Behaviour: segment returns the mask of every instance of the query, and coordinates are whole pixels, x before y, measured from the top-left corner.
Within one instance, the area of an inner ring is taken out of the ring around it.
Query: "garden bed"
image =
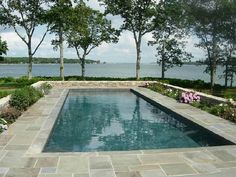
[[[210,95],[196,91],[191,89],[187,89],[159,82],[153,84],[147,85],[147,89],[148,88],[154,91],[155,91],[184,103],[191,104],[191,105],[200,109],[208,112],[212,114],[234,122],[236,122],[236,102],[231,99],[227,99]]]
[[[36,102],[42,97],[43,97],[45,93],[48,93],[48,90],[51,89],[51,86],[45,82],[38,82],[30,86],[26,86],[22,88],[17,89],[10,95],[1,99],[0,100],[0,133],[6,130],[7,130],[9,125],[16,121],[17,118],[21,116],[22,112],[27,111],[28,107],[32,105]]]

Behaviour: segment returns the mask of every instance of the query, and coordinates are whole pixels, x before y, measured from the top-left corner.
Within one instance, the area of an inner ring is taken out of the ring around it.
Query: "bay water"
[[[135,69],[136,65],[133,63],[118,63],[116,64],[90,64],[86,65],[86,76],[95,77],[113,77],[120,78],[135,77]],[[181,67],[176,67],[169,69],[166,73],[166,78],[174,78],[194,80],[200,79],[210,83],[210,75],[204,72],[206,66],[202,65],[184,65]],[[25,76],[27,72],[27,64],[0,64],[0,77],[18,77]],[[60,68],[59,64],[33,64],[33,76],[59,76],[59,68]],[[161,77],[161,67],[156,64],[141,64],[141,77]],[[65,76],[81,76],[81,68],[79,64],[65,64]],[[219,77],[223,74],[224,69],[222,66],[218,66],[217,71],[217,79],[216,83],[224,85],[224,78]],[[234,80],[234,86],[236,86],[236,77]]]

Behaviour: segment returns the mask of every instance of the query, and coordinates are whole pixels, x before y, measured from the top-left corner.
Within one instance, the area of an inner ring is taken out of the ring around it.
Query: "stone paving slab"
[[[236,145],[229,146],[213,147],[187,148],[150,150],[124,151],[107,152],[75,153],[71,152],[67,153],[46,153],[42,152],[43,147],[46,142],[55,121],[68,91],[64,89],[57,88],[52,90],[50,94],[41,99],[30,108],[11,126],[9,130],[0,135],[0,177],[159,177],[174,176],[197,177],[235,177],[236,171]],[[148,94],[151,99],[158,99],[158,103],[169,106],[176,111],[179,109],[187,110],[185,115],[192,114],[191,120],[195,116],[200,119],[195,121],[204,126],[213,128],[221,133],[225,133],[228,137],[234,139],[236,136],[235,125],[227,121],[214,116],[201,116],[194,112],[195,108],[190,107],[177,103],[173,100],[146,89],[138,88],[134,88],[141,93]]]
[[[169,164],[161,164],[161,167],[164,171],[167,176],[180,175],[184,175],[193,174],[191,175],[197,174],[196,169],[195,171],[192,167],[185,163],[173,163]]]

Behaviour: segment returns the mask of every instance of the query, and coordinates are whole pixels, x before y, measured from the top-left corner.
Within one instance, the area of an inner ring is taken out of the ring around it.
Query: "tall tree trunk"
[[[165,60],[162,60],[162,79],[166,78],[165,77]]]
[[[28,55],[29,59],[28,64],[28,79],[32,79],[32,67],[33,57],[31,45],[31,40],[29,40],[28,47]]]
[[[139,39],[136,43],[136,50],[137,54],[136,69],[136,80],[139,80],[140,78],[140,70],[141,66],[140,68],[141,56],[141,38],[139,38]]]
[[[215,83],[216,77],[216,63],[215,59],[211,59],[213,60],[211,63],[210,72],[211,86],[211,91],[213,91]]]
[[[230,86],[232,89],[233,86],[233,82],[234,74],[232,73],[230,80]]]
[[[86,51],[85,51],[82,57],[81,62],[81,75],[83,80],[85,80],[85,61]]]
[[[63,82],[64,80],[64,48],[63,43],[64,39],[63,38],[63,34],[61,29],[60,27],[59,37],[59,41],[60,55],[60,76],[62,80]]]
[[[216,39],[213,35],[213,42],[212,57],[209,59],[211,60],[210,64],[211,64],[210,68],[211,72],[210,70],[211,84],[211,91],[213,91],[215,83],[216,78],[216,74],[217,60],[217,55],[218,57],[217,52],[217,46]]]
[[[85,80],[85,59],[83,59],[85,58],[81,59],[81,75],[83,80]]]
[[[165,42],[163,43],[162,54],[162,59],[161,63],[162,67],[162,79],[166,78],[165,77]]]
[[[227,58],[225,65],[225,86],[227,89],[228,83],[228,73],[229,75],[228,71],[229,67],[228,66],[229,62],[229,58]]]

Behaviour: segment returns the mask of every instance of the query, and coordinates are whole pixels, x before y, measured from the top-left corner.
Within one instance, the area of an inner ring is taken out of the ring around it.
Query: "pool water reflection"
[[[172,114],[164,112],[159,108],[151,104],[127,90],[92,90],[70,90],[63,107],[60,113],[45,147],[43,152],[79,152],[102,151],[117,151],[130,150],[149,149],[172,148],[195,147],[221,145],[228,144],[220,138],[215,136],[193,124],[186,123]]]

